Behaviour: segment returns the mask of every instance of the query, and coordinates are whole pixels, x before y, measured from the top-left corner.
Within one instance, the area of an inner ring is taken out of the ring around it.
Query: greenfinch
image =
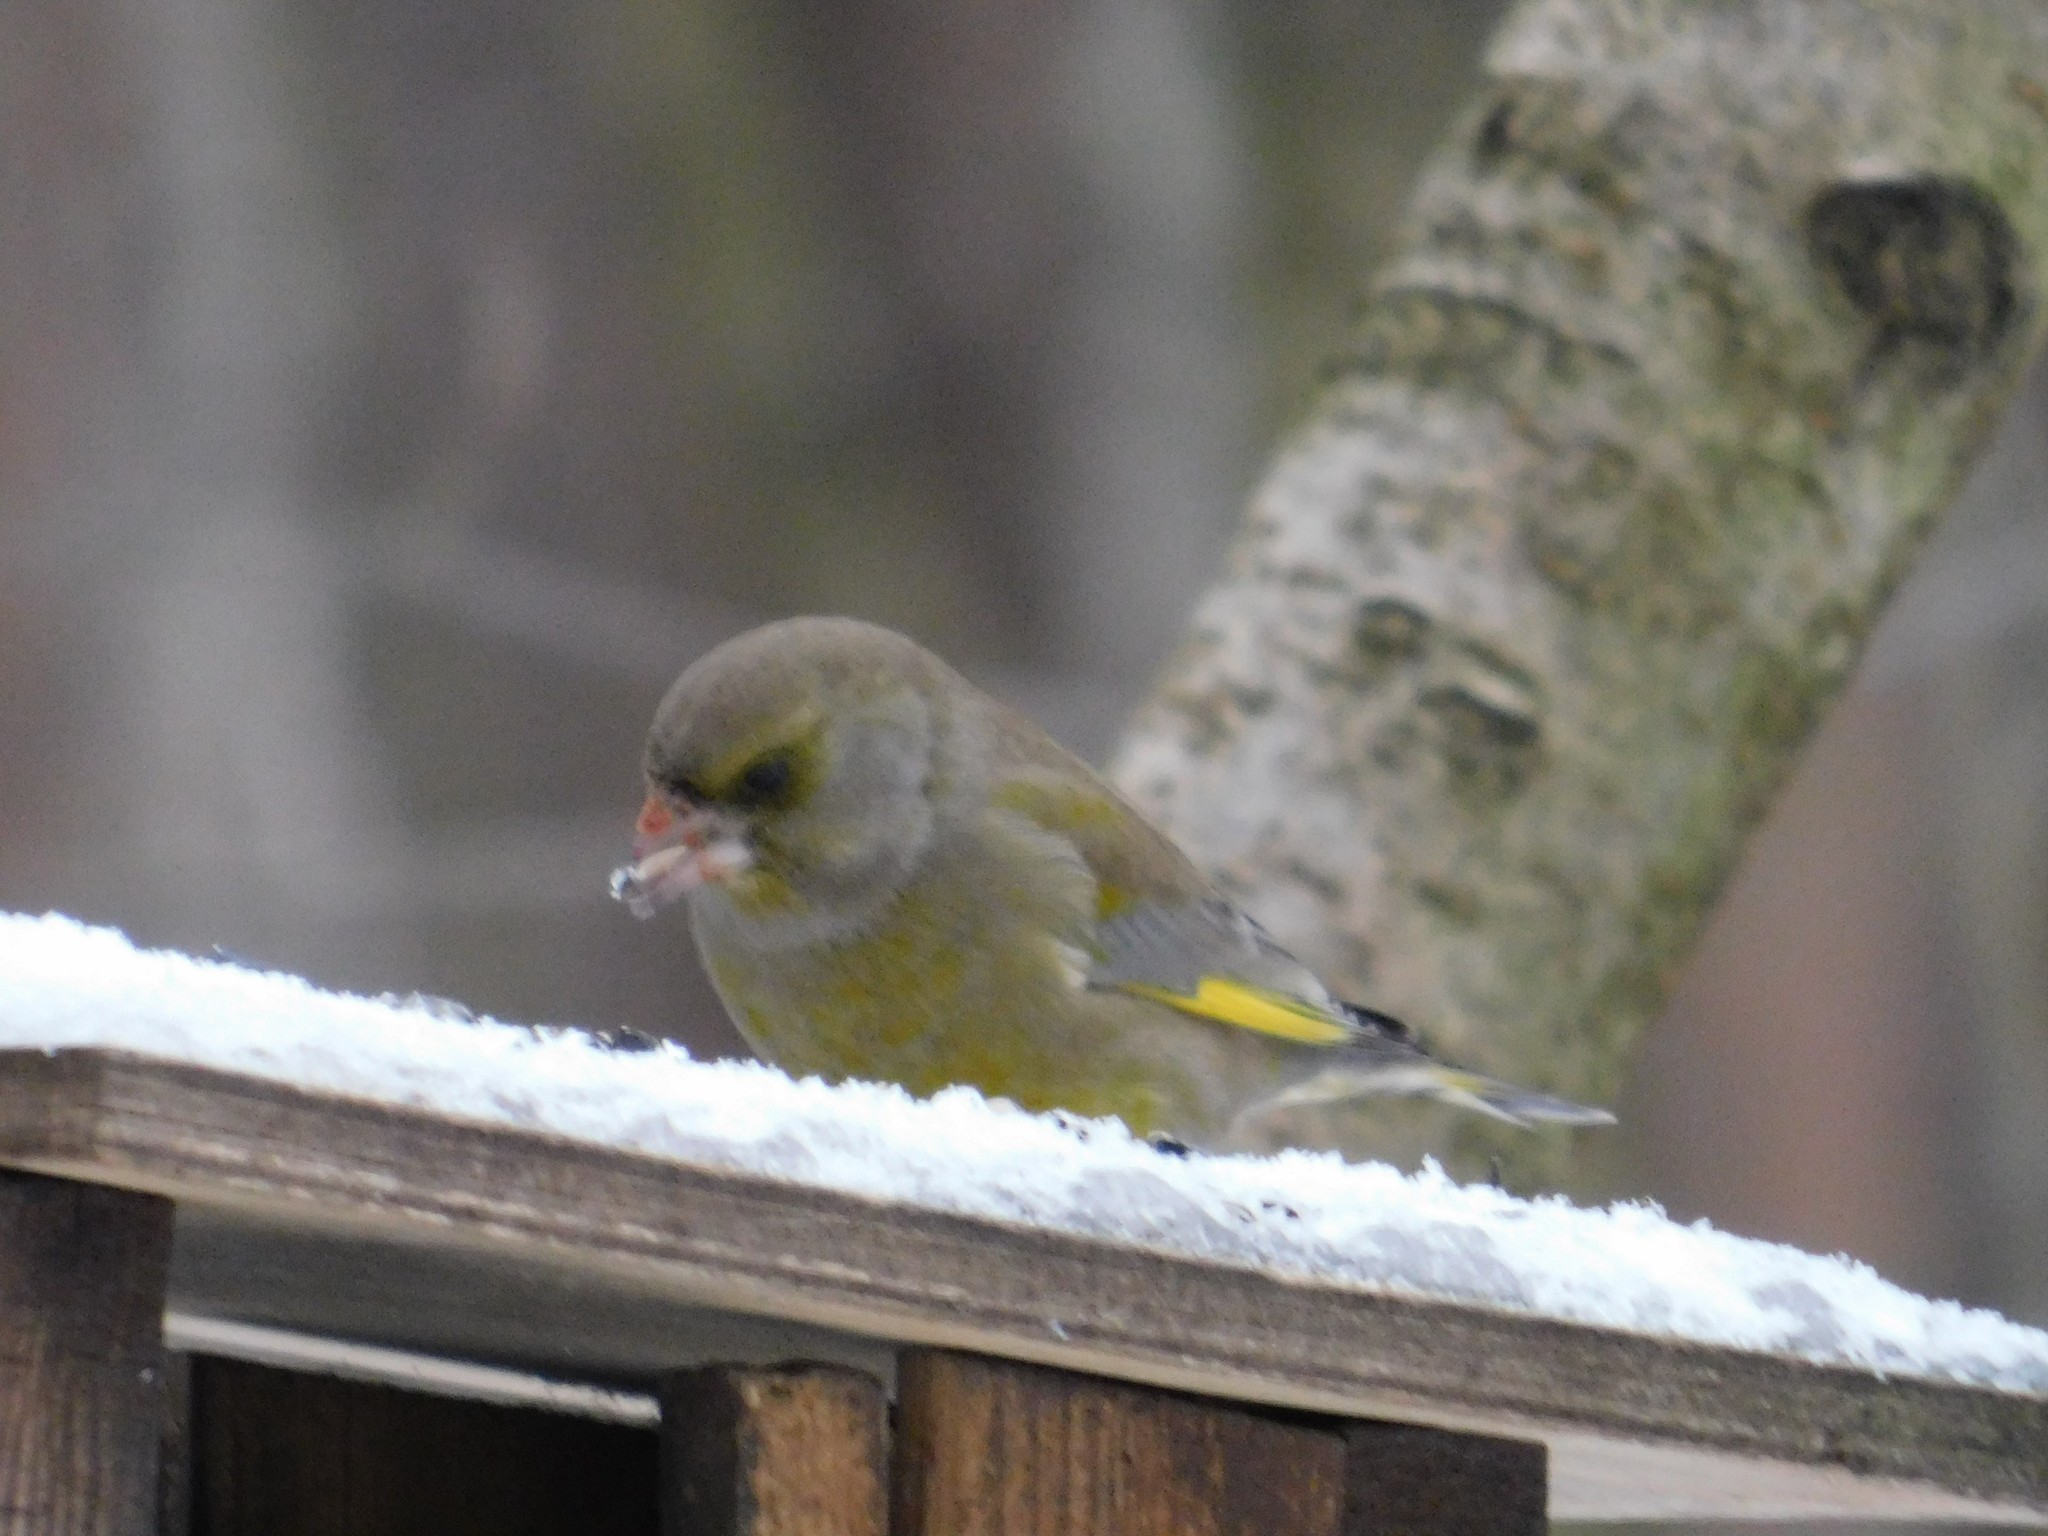
[[[644,753],[646,788],[631,863],[613,875],[613,893],[642,918],[683,899],[704,966],[739,1032],[766,1059],[795,1074],[890,1080],[919,1095],[961,1083],[1032,1109],[1118,1117],[1143,1137],[1214,1151],[1272,1145],[1272,1118],[1291,1108],[1391,1096],[1430,1097],[1515,1122],[1610,1123],[1611,1115],[1439,1063],[1393,1018],[1343,1002],[1213,885],[1181,850],[1083,762],[903,635],[842,618],[797,618],[760,627],[722,644],[684,671],[658,707]]]

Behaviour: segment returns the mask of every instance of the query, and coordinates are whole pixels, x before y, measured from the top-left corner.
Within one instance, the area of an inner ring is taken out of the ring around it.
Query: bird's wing
[[[1431,1097],[1517,1124],[1545,1121],[1585,1125],[1612,1123],[1612,1114],[1441,1063],[1430,1055],[1406,1026],[1387,1015],[1335,999],[1309,969],[1223,896],[1178,848],[1093,772],[1024,721],[999,717],[999,728],[1011,733],[1004,759],[1018,765],[995,789],[994,803],[1077,852],[1095,882],[1095,912],[1083,924],[1089,959],[1085,984],[1143,997],[1192,1016],[1304,1045],[1331,1048],[1324,1066],[1270,1102],[1276,1108],[1378,1096]]]
[[[1223,898],[1212,895],[1184,905],[1142,901],[1097,922],[1092,941],[1096,958],[1089,984],[1143,996],[1184,1013],[1310,1045],[1335,1045],[1359,1042],[1369,1025],[1333,999],[1316,977],[1244,914]]]
[[[1315,975],[1225,898],[1174,844],[1088,768],[1021,721],[1003,757],[1017,765],[996,788],[997,808],[1021,815],[1077,852],[1095,882],[1096,907],[1083,939],[1091,961],[1086,984],[1142,996],[1188,1014],[1309,1045],[1368,1043],[1376,1039],[1418,1051],[1406,1030],[1389,1018],[1336,1002]]]
[[[1375,1097],[1429,1097],[1521,1126],[1541,1122],[1592,1125],[1613,1123],[1612,1114],[1449,1065],[1431,1056],[1405,1025],[1385,1014],[1334,999],[1315,977],[1247,916],[1217,896],[1186,907],[1140,904],[1096,925],[1098,959],[1088,983],[1144,997],[1190,1015],[1328,1051],[1307,1053],[1319,1063],[1315,1070],[1260,1106],[1267,1111]]]

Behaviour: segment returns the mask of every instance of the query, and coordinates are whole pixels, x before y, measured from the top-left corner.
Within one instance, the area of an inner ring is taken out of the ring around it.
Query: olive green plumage
[[[762,1056],[793,1072],[895,1081],[920,1094],[961,1082],[1032,1108],[1119,1116],[1137,1131],[1211,1149],[1265,1144],[1267,1116],[1292,1104],[1425,1094],[1517,1121],[1605,1122],[1610,1116],[1438,1064],[1391,1020],[1335,1001],[1313,975],[1226,901],[1183,853],[1085,764],[905,637],[851,619],[802,618],[769,625],[725,643],[685,671],[658,708],[646,749],[647,800],[634,864],[615,876],[615,891],[642,915],[685,897],[701,957],[736,1026]]]

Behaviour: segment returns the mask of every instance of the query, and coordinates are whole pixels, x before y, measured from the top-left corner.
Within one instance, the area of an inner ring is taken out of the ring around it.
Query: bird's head
[[[931,841],[949,694],[957,680],[937,658],[892,631],[847,619],[799,618],[763,626],[720,645],[682,673],[657,709],[642,762],[648,792],[636,828],[632,862],[613,876],[613,892],[643,918],[678,898],[723,905],[740,918],[814,920],[857,908],[900,887]]]

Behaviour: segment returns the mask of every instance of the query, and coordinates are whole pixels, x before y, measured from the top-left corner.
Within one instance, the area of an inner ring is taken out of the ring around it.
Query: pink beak
[[[639,918],[650,918],[658,909],[706,885],[722,881],[743,870],[749,862],[744,846],[724,833],[713,813],[698,807],[675,809],[658,795],[649,794],[636,822],[632,863],[615,871],[611,878],[611,893]]]

